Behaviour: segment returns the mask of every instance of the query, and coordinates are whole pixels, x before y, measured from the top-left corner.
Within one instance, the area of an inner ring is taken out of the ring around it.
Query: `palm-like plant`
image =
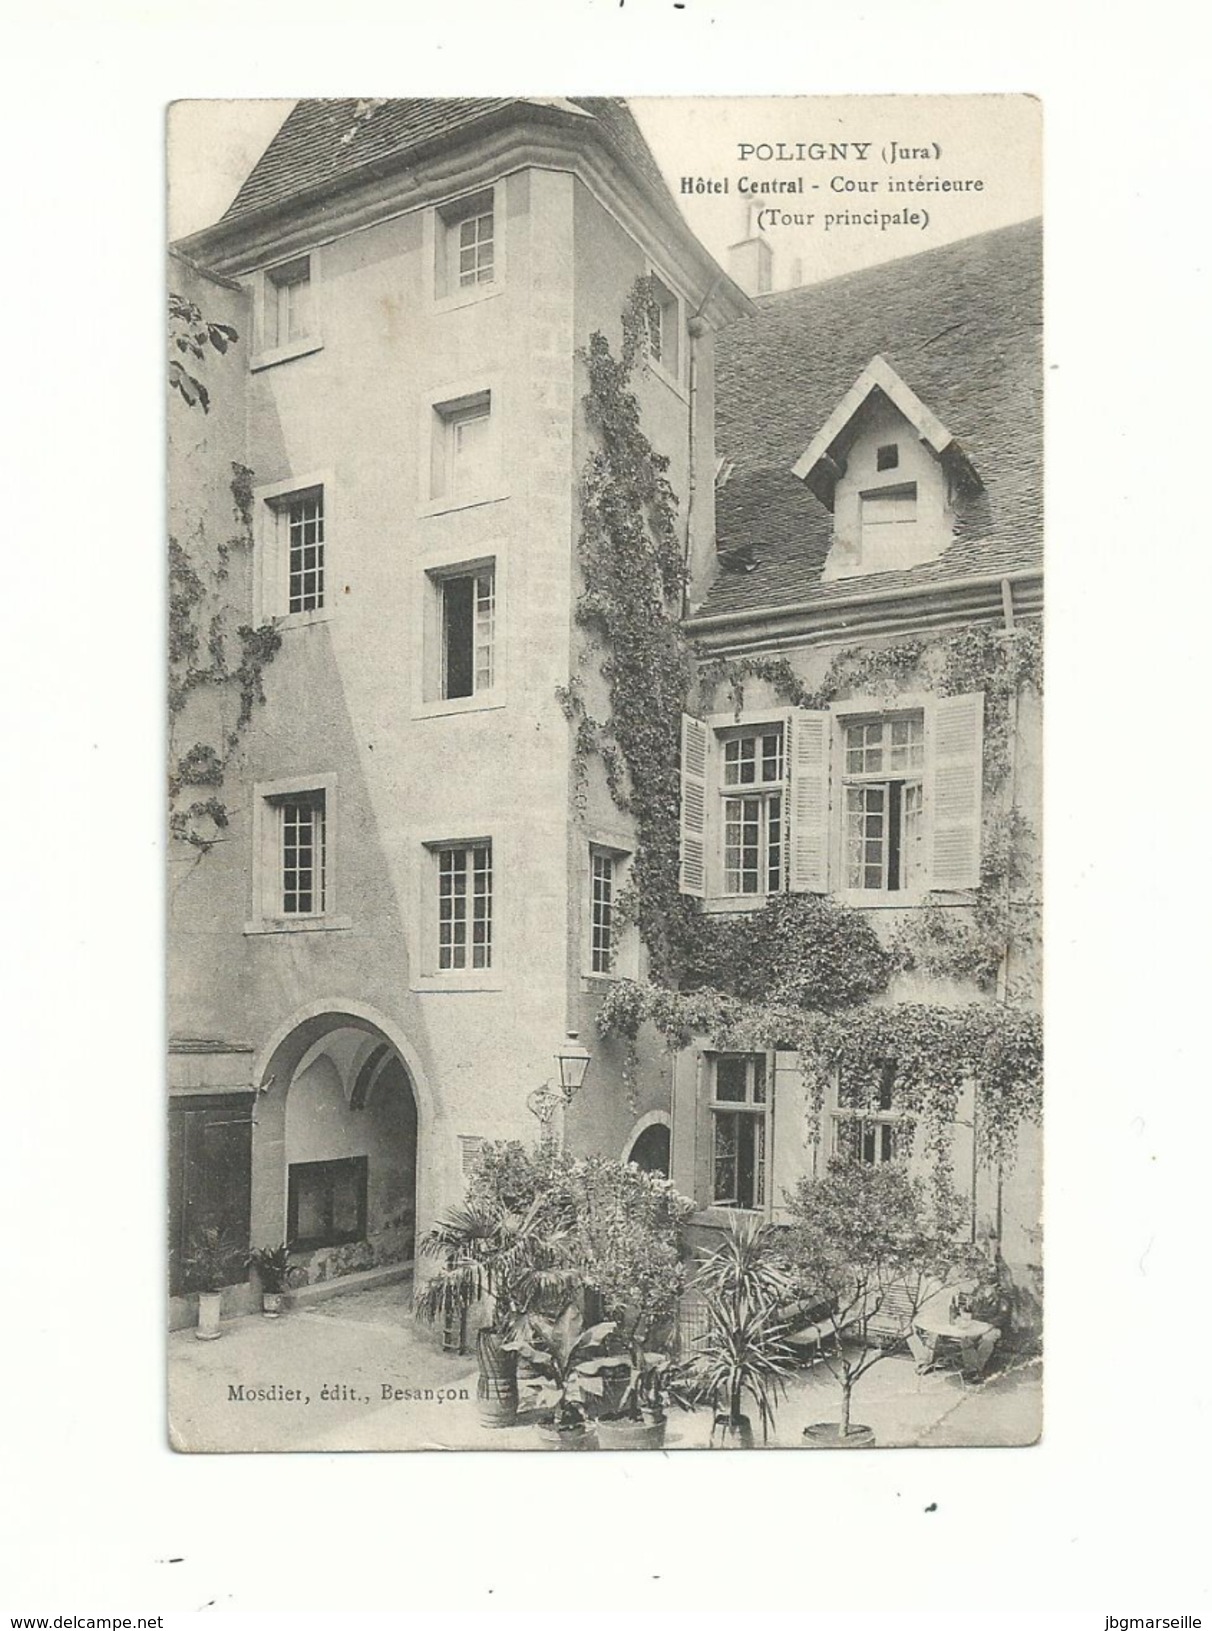
[[[724,1419],[729,1429],[740,1431],[746,1426],[744,1407],[746,1395],[753,1401],[765,1441],[774,1422],[776,1404],[783,1394],[790,1371],[790,1352],[782,1340],[788,1328],[772,1304],[748,1302],[743,1296],[706,1295],[709,1325],[686,1366],[686,1376],[697,1400],[711,1404],[717,1419]]]
[[[788,1327],[778,1311],[793,1289],[792,1281],[775,1256],[774,1237],[769,1226],[750,1216],[734,1213],[729,1216],[729,1231],[724,1243],[703,1262],[694,1281],[705,1299],[709,1327],[685,1366],[684,1375],[694,1399],[711,1404],[717,1419],[744,1444],[749,1427],[743,1408],[747,1396],[756,1407],[764,1441],[773,1425],[776,1405],[785,1390],[791,1354],[784,1340]]]
[[[562,1259],[566,1230],[552,1223],[540,1196],[521,1214],[487,1201],[473,1201],[439,1219],[418,1245],[421,1255],[440,1265],[417,1287],[415,1311],[428,1322],[459,1317],[484,1303],[492,1330],[508,1336],[522,1315],[576,1289],[577,1277]]]

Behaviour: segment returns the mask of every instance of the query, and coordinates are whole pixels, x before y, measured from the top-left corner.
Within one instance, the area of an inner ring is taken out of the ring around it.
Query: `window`
[[[878,446],[876,456],[876,465],[877,473],[898,468],[899,462],[899,449],[896,443]]]
[[[664,372],[676,380],[679,376],[680,364],[680,336],[679,305],[677,297],[654,272],[649,278],[650,300],[648,311],[648,352],[650,359],[661,367]]]
[[[310,256],[303,256],[266,272],[264,298],[264,346],[269,350],[288,346],[307,338],[313,331],[311,265]]]
[[[722,766],[723,892],[727,895],[765,895],[783,888],[784,758],[784,734],[782,725],[728,733],[722,740]]]
[[[862,564],[865,570],[892,570],[912,562],[906,558],[913,542],[913,530],[916,526],[918,510],[916,481],[862,493],[860,497],[860,523]]]
[[[616,950],[616,935],[614,919],[615,856],[595,848],[591,853],[591,926],[590,967],[594,974],[606,974],[612,971]]]
[[[469,697],[491,690],[494,682],[495,570],[491,564],[473,572],[442,577],[438,584],[441,601],[441,665],[440,696],[445,699]]]
[[[895,1078],[895,1062],[887,1059],[884,1063],[874,1106],[849,1109],[839,1108],[833,1113],[833,1151],[836,1156],[870,1165],[879,1165],[891,1162],[909,1153],[910,1129],[901,1113],[893,1110],[893,1089]]]
[[[709,1065],[712,1073],[712,1097],[710,1105],[712,1124],[712,1205],[762,1211],[766,1203],[768,1097],[765,1056],[761,1055],[720,1055]]]
[[[323,489],[291,497],[281,508],[287,536],[288,577],[288,611],[296,612],[320,609],[324,604],[324,522]]]
[[[293,1250],[305,1250],[360,1241],[366,1237],[368,1162],[366,1155],[341,1159],[291,1164],[288,1170],[287,1244]]]
[[[456,504],[483,496],[491,488],[495,471],[495,453],[490,392],[484,392],[455,402],[439,405],[434,409],[437,422],[433,448],[432,497]]]
[[[847,888],[896,892],[919,884],[922,871],[924,740],[924,718],[919,713],[846,723],[844,728],[843,817],[844,880]]]
[[[262,618],[289,617],[306,624],[327,607],[326,491],[322,482],[312,481],[295,486],[285,482],[277,489],[261,490],[265,523],[260,535],[260,555],[258,580]]]
[[[287,795],[275,803],[279,823],[280,887],[279,910],[284,917],[318,916],[324,914],[326,903],[326,798],[323,790]]]
[[[438,882],[438,968],[440,972],[490,969],[492,965],[492,852],[490,843],[443,847],[437,850]]]
[[[490,189],[439,209],[437,213],[438,228],[436,235],[437,268],[436,287],[438,295],[449,295],[493,284],[496,279],[498,256],[496,238],[494,192]]]

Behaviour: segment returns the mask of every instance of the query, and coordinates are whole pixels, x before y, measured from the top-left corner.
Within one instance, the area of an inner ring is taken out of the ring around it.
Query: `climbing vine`
[[[233,462],[229,487],[232,503],[232,526],[220,539],[211,538],[205,519],[199,517],[187,542],[170,536],[168,548],[169,765],[168,786],[170,835],[202,856],[225,838],[232,813],[222,795],[226,775],[256,706],[264,701],[263,673],[280,648],[281,635],[274,623],[233,625],[231,571],[233,555],[250,555],[253,535],[252,471]],[[210,394],[203,382],[187,371],[174,352],[200,363],[209,348],[223,356],[239,337],[231,326],[207,321],[194,303],[169,295],[170,386],[188,407],[210,408]],[[187,725],[205,727],[204,737],[183,748],[178,743]]]
[[[894,1107],[922,1130],[943,1171],[963,1086],[975,1082],[977,1148],[987,1161],[1011,1160],[1017,1127],[1041,1113],[1042,1034],[1038,1014],[1010,1005],[1017,993],[1004,979],[1011,947],[1033,930],[1035,903],[1015,893],[1029,885],[1031,828],[1008,795],[1017,702],[1025,687],[1042,690],[1042,645],[1038,622],[1020,623],[1011,637],[991,626],[838,651],[817,688],[808,687],[785,657],[714,658],[691,647],[679,624],[684,565],[667,462],[644,435],[631,378],[641,363],[653,292],[647,279],[638,281],[626,306],[619,354],[596,332],[583,355],[589,381],[583,405],[594,439],[581,484],[580,561],[584,585],[575,613],[598,663],[609,697],[609,717],[591,716],[580,670],[558,694],[573,734],[574,806],[586,808],[588,759],[599,758],[611,797],[635,818],[636,842],[630,896],[620,905],[638,924],[649,952],[650,981],[617,981],[602,1000],[599,1029],[626,1042],[624,1077],[634,1092],[637,1032],[648,1021],[675,1050],[704,1037],[715,1047],[746,1051],[779,1048],[799,1053],[815,1118],[833,1082],[843,1105],[867,1104],[894,1060]],[[822,709],[851,695],[892,699],[914,690],[953,696],[979,691],[985,696],[983,777],[987,793],[980,887],[962,907],[936,897],[906,916],[889,946],[882,945],[867,914],[812,895],[777,895],[758,910],[740,915],[704,913],[678,890],[679,715],[720,709],[721,691],[739,717],[751,679],[793,708]],[[958,1007],[880,1002],[896,972],[915,968],[989,987],[1001,976],[1003,1001]]]

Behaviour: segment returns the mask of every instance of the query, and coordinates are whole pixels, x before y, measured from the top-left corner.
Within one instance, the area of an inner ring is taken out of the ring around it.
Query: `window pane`
[[[284,915],[313,915],[323,912],[325,897],[325,841],[323,795],[310,795],[304,800],[285,800],[281,806],[282,856],[282,911]]]
[[[718,1204],[737,1205],[737,1126],[741,1118],[734,1114],[716,1113],[713,1118],[714,1124],[713,1171],[713,1200]]]
[[[443,630],[443,678],[442,695],[449,699],[472,696],[474,689],[473,638],[475,579],[471,576],[446,578],[442,585]]]
[[[449,488],[451,496],[461,498],[474,496],[484,490],[488,475],[490,411],[485,405],[451,415],[447,422],[450,451],[450,475]]]
[[[746,1103],[750,1062],[745,1057],[721,1056],[715,1062],[715,1097],[717,1101]]]
[[[755,1104],[764,1104],[766,1100],[766,1060],[764,1056],[756,1055],[750,1062],[750,1071],[752,1086],[751,1098]]]
[[[491,568],[476,575],[475,582],[476,593],[474,643],[474,688],[477,693],[491,689],[494,682],[495,588],[495,573]]]
[[[879,889],[885,888],[886,866],[886,833],[885,810],[888,789],[885,783],[846,786],[846,851],[848,887]]]
[[[767,818],[766,824],[767,834],[767,891],[773,893],[782,889],[782,834],[783,826],[782,801],[780,795],[769,795],[766,802]]]

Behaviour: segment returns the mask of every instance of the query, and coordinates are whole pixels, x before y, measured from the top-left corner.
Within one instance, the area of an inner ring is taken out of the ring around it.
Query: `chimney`
[[[765,237],[751,235],[743,240],[729,247],[727,268],[730,276],[749,296],[758,295],[770,292],[772,285],[772,252]]]

